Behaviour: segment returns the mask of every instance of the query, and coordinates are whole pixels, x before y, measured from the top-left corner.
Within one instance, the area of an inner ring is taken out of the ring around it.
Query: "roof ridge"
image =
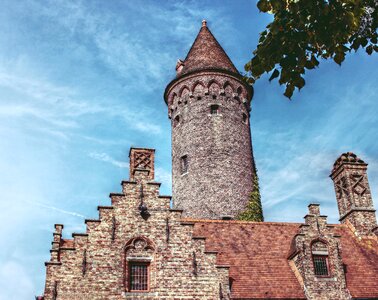
[[[233,220],[229,220],[209,219],[200,219],[188,218],[184,218],[180,220],[185,222],[204,223],[221,223],[242,224],[261,225],[282,225],[287,226],[294,225],[298,225],[298,226],[303,224],[305,223],[287,222],[261,222],[253,221]]]

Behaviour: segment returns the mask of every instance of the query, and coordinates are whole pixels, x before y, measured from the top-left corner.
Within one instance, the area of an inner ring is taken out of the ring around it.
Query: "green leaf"
[[[269,81],[271,81],[279,76],[280,72],[276,69],[275,69],[269,79]]]
[[[293,82],[294,84],[299,90],[305,86],[305,80],[301,77],[297,77]]]
[[[366,47],[366,51],[370,56],[372,54],[373,50],[373,46],[372,45],[368,45],[370,46]]]
[[[345,57],[345,53],[341,52],[339,52],[334,56],[334,60],[337,64],[342,65],[340,64],[344,61]]]
[[[270,1],[265,0],[261,0],[259,1],[258,1],[257,5],[258,9],[262,12],[267,12],[271,10],[271,6],[269,2]]]
[[[295,86],[291,84],[287,84],[289,85],[286,85],[286,90],[285,88],[284,96],[285,96],[290,99],[291,99],[292,96],[295,88]]]

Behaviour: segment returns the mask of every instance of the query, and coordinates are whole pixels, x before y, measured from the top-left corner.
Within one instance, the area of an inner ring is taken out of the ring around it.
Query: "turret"
[[[251,194],[255,172],[250,129],[250,105],[253,93],[252,87],[246,84],[237,70],[227,55],[208,28],[206,21],[202,21],[202,26],[185,60],[178,60],[176,67],[176,77],[166,88],[164,97],[168,107],[168,115],[171,120],[172,132],[172,149],[173,201],[176,208],[184,209],[184,215],[189,217],[218,219],[223,218],[235,218],[245,209]]]

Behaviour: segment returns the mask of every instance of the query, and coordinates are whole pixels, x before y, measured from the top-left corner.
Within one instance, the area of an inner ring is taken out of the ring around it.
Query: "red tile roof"
[[[226,53],[220,45],[206,25],[205,20],[184,62],[184,66],[180,75],[199,70],[204,69],[221,69],[233,72],[238,74],[237,70]]]
[[[378,243],[377,239],[360,239],[356,238],[348,227],[344,225],[339,225],[336,229],[341,236],[342,253],[341,254],[343,263],[346,264],[346,276],[347,286],[352,296],[358,298],[372,298],[377,299],[378,291]]]
[[[63,239],[62,238],[60,247],[63,248],[72,248],[74,247],[74,243],[73,239]]]
[[[241,221],[199,220],[185,219],[195,223],[194,236],[206,236],[206,251],[218,251],[218,265],[230,265],[230,276],[233,280],[232,289],[232,299],[259,299],[263,298],[278,299],[305,299],[303,290],[288,263],[288,254],[291,250],[291,244],[293,237],[298,233],[299,223],[245,222]],[[347,266],[347,285],[352,297],[362,297],[366,298],[378,295],[378,241],[372,239],[358,240],[346,225],[335,225],[335,233],[341,234],[342,260]]]
[[[300,285],[288,263],[287,256],[293,236],[297,233],[300,224],[292,223],[283,223],[226,221],[190,220],[195,222],[195,235],[206,236],[206,250],[213,251],[219,251],[218,258],[218,263],[222,265],[230,265],[230,276],[232,279],[232,299],[256,299],[266,298],[275,299],[279,298],[292,299],[305,299],[304,293]]]

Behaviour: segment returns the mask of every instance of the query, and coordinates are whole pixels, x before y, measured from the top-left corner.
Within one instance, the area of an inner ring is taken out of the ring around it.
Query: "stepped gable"
[[[239,74],[236,68],[226,53],[213,35],[209,29],[205,20],[203,20],[201,28],[193,44],[184,61],[182,71],[177,75],[180,76],[192,72],[200,70],[211,69],[219,69],[228,71]]]
[[[339,158],[334,163],[332,172],[336,171],[338,168],[340,166],[345,163],[351,163],[356,164],[367,165],[366,163],[355,154],[351,152],[347,152],[342,154],[341,154]]]
[[[232,299],[306,299],[302,287],[289,265],[288,254],[292,252],[292,240],[298,232],[301,224],[295,223],[281,223],[210,220],[198,220],[188,219],[186,220],[195,223],[194,235],[206,237],[206,251],[218,251],[217,264],[230,266],[229,270],[231,283]],[[331,225],[337,234],[341,235],[341,258],[346,267],[346,277],[347,287],[353,297],[360,298],[374,298],[378,293],[378,240],[373,238],[358,240],[354,237],[353,233],[347,225]]]

